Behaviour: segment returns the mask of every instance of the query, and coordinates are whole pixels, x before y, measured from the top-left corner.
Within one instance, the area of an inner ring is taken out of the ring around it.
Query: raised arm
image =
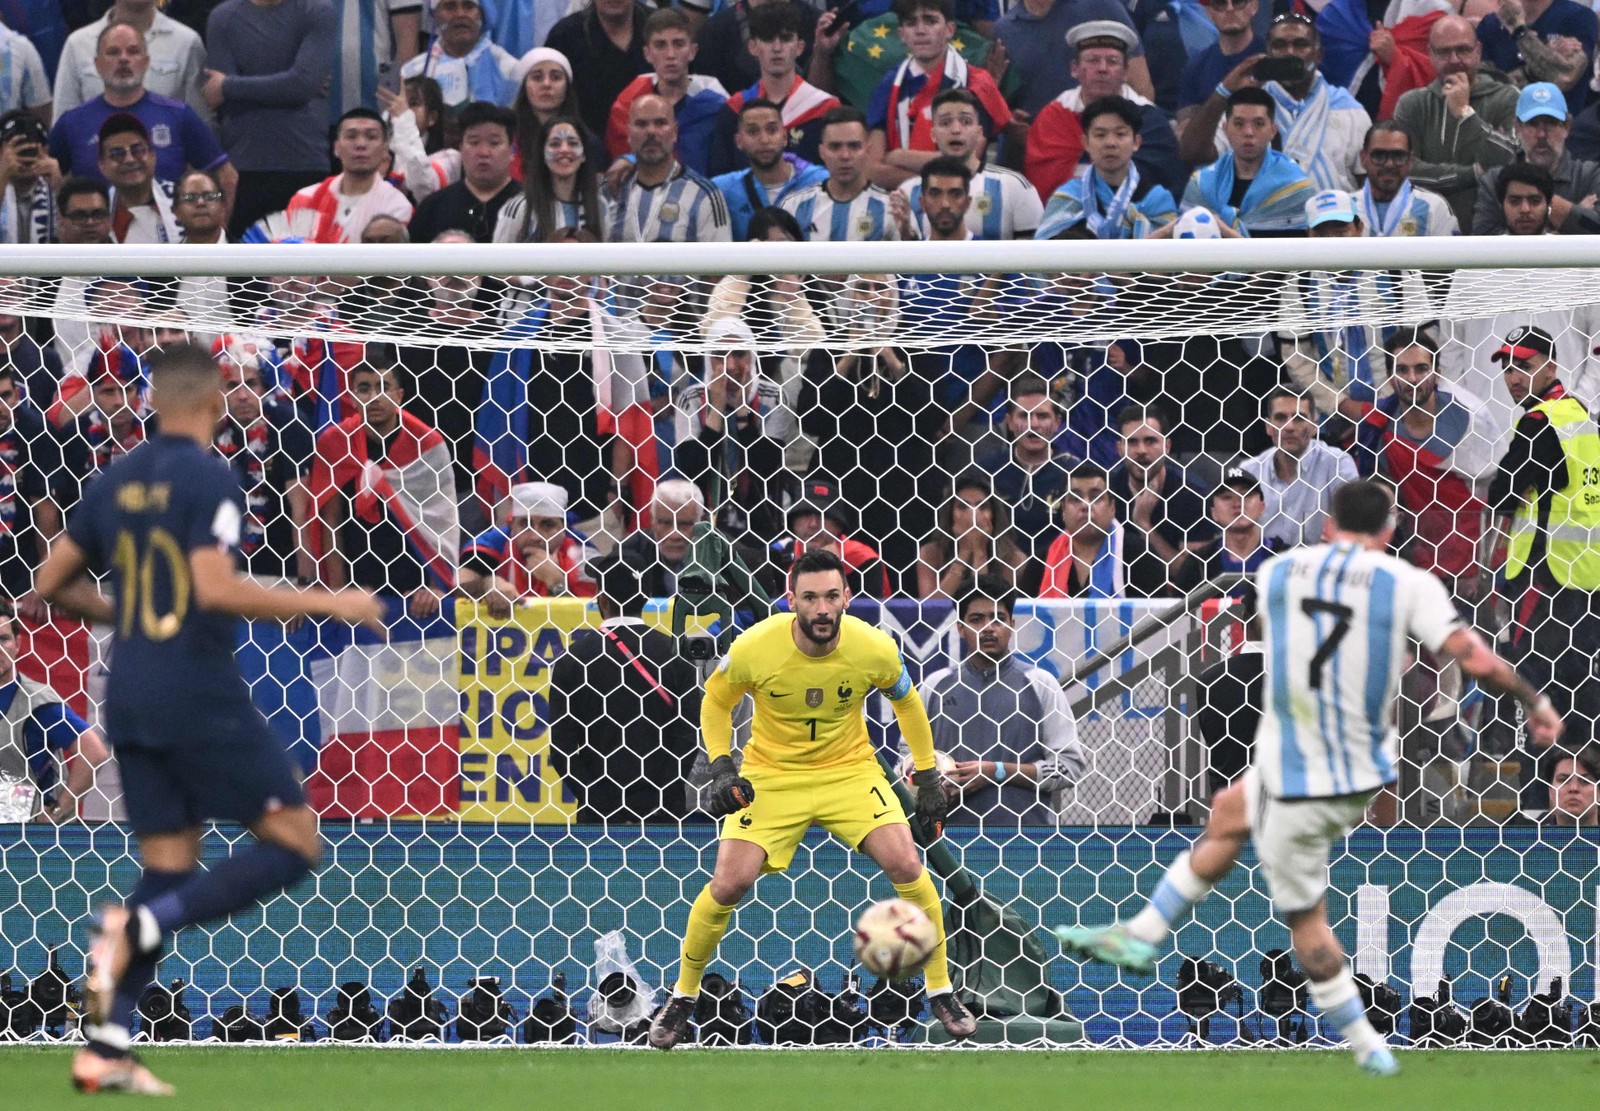
[[[1456,661],[1465,673],[1492,691],[1516,697],[1527,710],[1527,725],[1530,738],[1541,747],[1548,747],[1559,739],[1564,730],[1564,722],[1553,706],[1548,696],[1537,690],[1506,661],[1495,653],[1476,631],[1460,627],[1446,639],[1440,649],[1441,654]]]

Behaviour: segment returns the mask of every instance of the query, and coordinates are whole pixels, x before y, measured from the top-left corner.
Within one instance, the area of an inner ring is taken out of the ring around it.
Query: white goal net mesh
[[[177,275],[184,249],[72,263],[74,276],[0,278],[0,586],[14,605],[14,668],[101,733],[109,633],[46,611],[31,575],[95,474],[150,435],[146,358],[185,338],[214,351],[230,389],[215,448],[235,467],[249,506],[240,564],[263,581],[357,583],[386,597],[388,639],[313,624],[244,624],[238,655],[259,707],[302,771],[329,849],[315,875],[252,914],[179,936],[143,1009],[145,1035],[166,1039],[424,1038],[606,1044],[629,1038],[675,972],[686,915],[715,858],[716,830],[700,806],[706,766],[693,713],[663,722],[609,663],[560,688],[568,646],[597,626],[595,570],[621,558],[646,576],[645,623],[676,639],[745,626],[780,602],[796,554],[829,547],[852,568],[853,613],[893,635],[961,777],[938,871],[949,894],[956,985],[982,1018],[1027,1019],[1009,1041],[1326,1043],[1250,857],[1180,931],[1153,979],[1126,978],[1061,957],[1046,928],[1130,914],[1204,822],[1211,792],[1242,773],[1258,693],[1230,579],[1277,551],[1318,540],[1333,488],[1359,474],[1384,476],[1398,492],[1400,553],[1444,580],[1461,612],[1568,714],[1559,751],[1529,751],[1515,710],[1417,652],[1402,682],[1399,777],[1334,857],[1328,912],[1381,1020],[1399,1036],[1487,1044],[1595,1038],[1600,886],[1595,726],[1600,620],[1588,589],[1562,588],[1507,567],[1503,459],[1515,451],[1516,373],[1600,404],[1600,270],[1453,268],[1447,256],[1388,240],[1351,270],[1326,245],[1246,261],[1118,251],[1122,244],[1007,244],[974,274],[919,268],[919,254],[751,252],[751,277],[696,257],[588,247],[396,251],[381,273],[330,277],[329,251],[285,246],[214,251],[219,277]],[[72,1036],[90,909],[130,888],[138,868],[112,757],[96,766],[93,740],[34,727],[15,692],[0,744],[0,1037]],[[924,1006],[857,979],[849,924],[890,886],[867,860],[813,828],[786,873],[761,879],[716,956],[698,1020],[701,1038],[764,1042],[899,1042],[923,1037]],[[972,670],[955,600],[975,572],[1016,590],[1006,696]],[[889,705],[873,694],[868,726],[891,768],[901,747]],[[1036,683],[1065,688],[1072,722],[1040,711]],[[205,838],[213,860],[245,835],[221,826]]]

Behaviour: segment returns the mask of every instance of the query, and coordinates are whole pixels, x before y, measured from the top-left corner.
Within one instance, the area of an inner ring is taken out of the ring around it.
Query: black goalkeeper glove
[[[911,780],[916,789],[915,803],[915,813],[930,842],[938,839],[942,834],[943,823],[948,811],[948,802],[944,789],[942,773],[936,768],[914,771]]]
[[[711,815],[718,818],[734,813],[751,805],[755,796],[754,788],[747,779],[739,775],[731,756],[720,756],[710,763],[712,778],[707,796],[707,806]]]

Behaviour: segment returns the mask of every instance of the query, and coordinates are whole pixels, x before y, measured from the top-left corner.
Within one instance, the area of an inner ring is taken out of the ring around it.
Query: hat
[[[17,135],[22,135],[27,140],[43,146],[48,143],[48,133],[43,123],[30,111],[23,109],[15,109],[0,116],[0,145],[8,142]]]
[[[1329,222],[1350,223],[1357,219],[1355,203],[1350,194],[1340,190],[1323,190],[1315,194],[1305,204],[1304,209],[1308,227],[1313,228]]]
[[[572,64],[565,54],[558,50],[547,47],[538,47],[528,51],[518,60],[514,72],[514,81],[520,87],[533,67],[540,62],[554,62],[566,73],[569,83],[573,78]]]
[[[1539,118],[1549,118],[1565,122],[1569,113],[1564,93],[1558,86],[1550,82],[1537,82],[1523,89],[1517,102],[1516,113],[1518,121],[1526,123]]]
[[[1075,49],[1085,49],[1092,45],[1114,45],[1120,47],[1126,55],[1137,47],[1138,40],[1133,30],[1120,21],[1105,19],[1082,22],[1069,29],[1065,36],[1066,42]],[[1099,42],[1094,40],[1111,40],[1108,42]]]
[[[709,325],[706,338],[706,344],[715,354],[727,351],[754,351],[755,338],[750,328],[739,316],[718,318]]]
[[[842,531],[849,533],[853,520],[848,508],[841,500],[837,484],[832,478],[814,477],[803,481],[800,498],[787,510],[786,522],[792,524],[796,517],[809,512],[815,513],[826,522],[832,522]]]
[[[1507,335],[1503,344],[1492,356],[1492,360],[1498,362],[1513,359],[1527,359],[1536,357],[1553,358],[1555,354],[1554,341],[1550,334],[1541,328],[1529,325],[1517,328]]]
[[[130,112],[117,112],[106,118],[97,132],[97,140],[103,144],[109,136],[131,132],[141,135],[148,144],[150,140],[150,132],[144,122]]]
[[[568,493],[563,486],[546,482],[531,482],[513,485],[509,492],[510,517],[556,517],[565,519],[568,502]]]
[[[1231,490],[1246,496],[1252,493],[1261,493],[1261,484],[1256,476],[1240,467],[1231,467],[1225,471],[1220,482],[1213,492],[1213,497],[1227,490]]]

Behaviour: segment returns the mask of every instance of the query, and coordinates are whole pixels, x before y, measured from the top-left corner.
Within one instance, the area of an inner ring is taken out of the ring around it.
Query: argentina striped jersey
[[[876,185],[870,185],[849,202],[835,202],[825,182],[796,192],[780,202],[782,207],[794,215],[808,241],[831,242],[897,240],[899,236],[889,208],[889,194]]]
[[[607,195],[606,238],[607,242],[728,242],[731,238],[729,217],[725,200],[720,191],[703,176],[676,163],[667,180],[656,186],[641,186],[632,173],[625,179],[618,196]]]
[[[970,188],[971,203],[965,217],[965,225],[975,238],[985,240],[1032,238],[1043,214],[1043,204],[1036,190],[1024,176],[1011,169],[995,166],[986,166],[973,176]],[[928,236],[928,227],[920,206],[921,192],[920,178],[913,177],[898,187],[907,196],[915,220],[924,239]]]

